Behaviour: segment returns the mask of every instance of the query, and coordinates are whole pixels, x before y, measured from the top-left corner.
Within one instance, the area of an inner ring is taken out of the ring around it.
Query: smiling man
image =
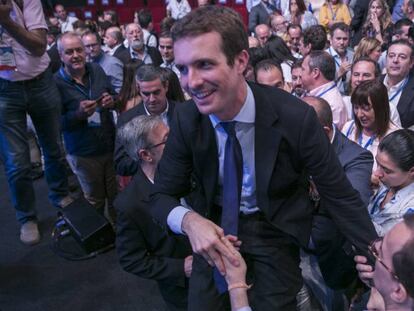
[[[225,290],[245,289],[249,287],[246,283],[226,284],[222,275],[226,273],[221,257],[227,257],[234,266],[239,265],[238,258],[223,242],[225,234],[234,243],[242,242],[241,251],[248,264],[248,283],[254,283],[249,293],[251,306],[256,310],[296,310],[296,295],[302,285],[299,264],[299,244],[308,245],[312,210],[308,198],[308,184],[305,171],[313,176],[322,197],[330,203],[334,220],[350,241],[361,249],[376,236],[365,207],[359,197],[346,178],[313,109],[293,96],[277,88],[246,83],[243,74],[248,64],[248,41],[242,20],[234,10],[220,6],[208,6],[193,11],[175,24],[173,31],[175,62],[181,73],[181,85],[193,99],[177,108],[167,143],[155,177],[155,190],[151,197],[154,215],[162,226],[167,226],[174,232],[187,234],[195,254],[189,292],[189,310],[224,310],[229,301]],[[195,190],[191,211],[180,205],[179,198]]]

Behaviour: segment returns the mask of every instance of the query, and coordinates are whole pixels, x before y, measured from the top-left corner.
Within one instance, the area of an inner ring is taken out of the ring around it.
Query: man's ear
[[[243,50],[235,57],[234,62],[234,66],[237,66],[238,72],[242,75],[245,71],[248,65],[249,61],[249,55],[247,50]]]
[[[150,150],[145,149],[141,149],[138,151],[138,155],[141,160],[145,162],[152,162],[152,160],[153,160],[150,152],[148,151]]]
[[[395,302],[399,304],[404,303],[409,297],[407,292],[404,286],[399,281],[398,283],[393,290],[390,295],[390,298]]]

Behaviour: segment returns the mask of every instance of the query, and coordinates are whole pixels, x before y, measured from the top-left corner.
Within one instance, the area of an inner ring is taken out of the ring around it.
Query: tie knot
[[[226,132],[228,136],[235,136],[235,129],[236,121],[233,121],[229,122],[221,122],[221,125]]]

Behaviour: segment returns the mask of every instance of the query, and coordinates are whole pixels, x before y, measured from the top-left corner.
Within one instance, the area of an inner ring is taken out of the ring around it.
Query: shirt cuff
[[[245,306],[245,307],[240,308],[235,311],[252,311],[252,310],[249,306]]]
[[[184,217],[186,213],[190,212],[191,210],[182,206],[177,206],[169,213],[167,219],[167,223],[170,228],[174,233],[179,234],[183,234],[182,227],[182,222]]]

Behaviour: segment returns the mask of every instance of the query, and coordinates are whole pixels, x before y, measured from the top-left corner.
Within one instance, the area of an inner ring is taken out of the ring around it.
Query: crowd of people
[[[85,199],[112,223],[117,233],[116,247],[122,269],[138,276],[158,281],[160,292],[170,310],[414,310],[414,104],[414,0],[324,0],[257,0],[248,2],[248,25],[236,12],[211,0],[198,0],[198,8],[192,8],[186,0],[168,0],[159,31],[155,31],[150,8],[137,8],[133,20],[120,24],[116,10],[100,12],[96,21],[69,16],[63,4],[55,4],[53,15],[45,15],[39,0],[4,0],[0,4],[0,152],[20,228],[20,241],[31,246],[40,241],[33,181],[34,169],[44,170],[51,203],[60,211],[77,200],[69,189],[67,172],[75,174]]]

